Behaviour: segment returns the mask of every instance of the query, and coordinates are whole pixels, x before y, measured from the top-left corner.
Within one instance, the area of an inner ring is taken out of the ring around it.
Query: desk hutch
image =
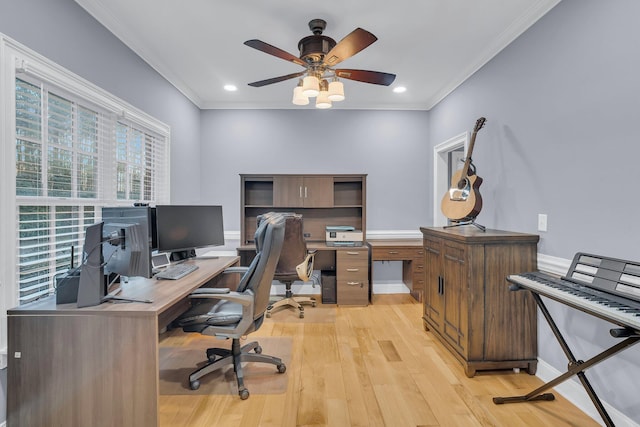
[[[334,175],[324,174],[302,175],[278,174],[241,174],[241,245],[238,249],[243,265],[247,265],[255,252],[253,245],[253,238],[257,225],[257,217],[266,212],[294,212],[302,215],[304,220],[304,234],[309,248],[318,250],[315,263],[315,268],[322,271],[322,275],[336,275],[336,303],[346,305],[367,305],[370,298],[369,273],[368,262],[369,254],[367,245],[356,247],[330,247],[325,244],[325,226],[350,226],[363,231],[363,236],[366,240],[366,174],[354,174]]]

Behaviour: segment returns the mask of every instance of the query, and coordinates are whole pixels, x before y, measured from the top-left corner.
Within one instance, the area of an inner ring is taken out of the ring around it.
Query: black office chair
[[[231,291],[227,288],[200,288],[193,292],[189,297],[199,301],[174,323],[186,332],[192,332],[232,339],[232,349],[210,348],[206,350],[208,364],[192,373],[189,378],[191,389],[196,390],[200,385],[199,378],[229,364],[233,364],[238,386],[238,392],[242,400],[249,398],[249,391],[244,387],[242,362],[262,362],[276,365],[278,372],[283,374],[287,368],[280,358],[261,354],[262,349],[256,340],[240,347],[240,338],[259,329],[263,322],[269,299],[271,285],[284,240],[285,224],[284,218],[277,214],[266,214],[255,232],[256,256],[249,267],[229,268],[229,272],[244,272],[236,291]]]
[[[285,284],[285,297],[271,304],[267,309],[266,316],[270,317],[275,310],[282,308],[291,307],[298,310],[300,319],[304,317],[304,309],[303,304],[310,304],[315,307],[317,301],[312,297],[304,297],[294,296],[291,287],[293,282],[299,280],[305,281],[310,281],[312,276],[314,262],[315,250],[308,250],[305,241],[303,231],[303,220],[302,215],[293,213],[280,213],[284,217],[286,222],[284,243],[276,269],[274,279],[279,281]]]

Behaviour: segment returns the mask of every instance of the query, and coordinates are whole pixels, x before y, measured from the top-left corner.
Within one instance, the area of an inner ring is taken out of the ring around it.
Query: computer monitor
[[[224,246],[224,235],[222,206],[216,205],[156,205],[156,218],[158,241],[158,251],[163,252],[171,252],[171,260],[174,261],[196,256],[195,249],[210,246]]]
[[[113,280],[118,276],[127,276],[152,277],[150,264],[151,260],[151,251],[149,247],[146,230],[146,226],[138,223],[121,223],[112,222],[108,223],[104,223],[103,234],[104,246],[103,244],[104,273]]]
[[[157,247],[156,216],[156,209],[148,206],[131,206],[127,207],[102,207],[102,218],[105,225],[104,232],[105,237],[116,232],[120,233],[124,239],[124,245],[105,244],[104,248],[105,270],[106,274],[115,273],[124,276],[137,276],[151,278],[153,274],[152,261],[152,253]],[[137,247],[132,247],[127,241],[127,233],[132,241]],[[131,225],[138,225],[131,229]]]
[[[106,301],[113,300],[150,303],[150,300],[115,296],[122,290],[115,279],[121,275],[134,276],[145,276],[148,269],[142,260],[146,260],[150,252],[148,241],[145,234],[146,226],[137,223],[129,224],[122,224],[101,222],[88,226],[86,230],[80,272],[77,301],[77,307],[88,307],[98,305]]]
[[[105,279],[102,247],[103,241],[103,223],[99,222],[86,228],[84,244],[83,249],[77,300],[77,307],[83,307],[94,306],[100,304],[107,292]]]

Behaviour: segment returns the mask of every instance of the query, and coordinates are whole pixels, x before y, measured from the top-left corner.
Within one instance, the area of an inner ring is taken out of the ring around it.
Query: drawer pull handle
[[[352,286],[356,286],[360,284],[360,282],[347,282],[347,285]]]
[[[357,268],[347,268],[346,270],[349,272],[356,272],[360,270]]]
[[[387,253],[392,254],[397,254],[400,252],[396,251],[390,251]]]
[[[350,255],[357,255],[360,253],[356,251],[347,251],[347,254]]]

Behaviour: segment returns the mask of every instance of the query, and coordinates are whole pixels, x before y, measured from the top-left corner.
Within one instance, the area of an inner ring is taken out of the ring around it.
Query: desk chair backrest
[[[248,271],[243,276],[236,291],[241,292],[251,291],[255,294],[254,307],[254,321],[263,316],[269,303],[270,291],[279,257],[283,246],[285,231],[285,218],[278,214],[263,215],[261,223],[258,227],[254,236],[256,244],[256,256],[249,267]]]
[[[300,278],[298,273],[296,267],[305,261],[308,251],[303,232],[303,220],[302,215],[293,213],[282,213],[285,219],[285,234],[284,239],[285,243],[281,252],[280,257],[275,273],[274,278],[283,282],[299,280]]]

